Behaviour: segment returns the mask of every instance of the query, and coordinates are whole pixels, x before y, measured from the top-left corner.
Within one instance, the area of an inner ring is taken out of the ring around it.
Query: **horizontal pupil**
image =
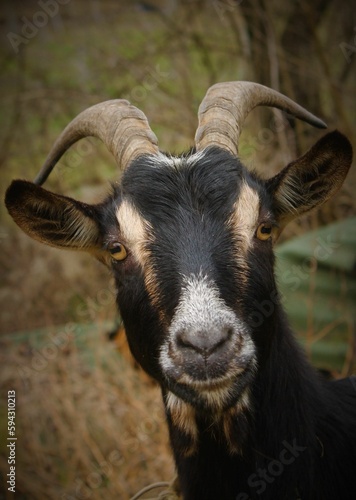
[[[263,226],[262,225],[261,232],[267,234],[271,233],[271,227]]]
[[[113,254],[120,253],[122,250],[122,248],[120,244],[119,246],[117,246],[109,250],[111,254]]]

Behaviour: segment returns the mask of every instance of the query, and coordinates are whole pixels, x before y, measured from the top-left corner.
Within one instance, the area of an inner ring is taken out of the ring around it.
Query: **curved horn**
[[[214,145],[230,151],[236,157],[238,153],[238,143],[242,125],[249,112],[254,108],[261,105],[276,107],[289,113],[300,119],[320,128],[326,128],[326,124],[321,120],[287,97],[280,93],[262,85],[250,82],[235,82],[218,83],[209,88],[199,108],[199,124],[195,138],[196,149],[201,150]]]
[[[146,116],[138,109],[125,100],[118,99],[100,103],[85,110],[70,122],[57,139],[46,159],[39,173],[33,183],[41,185],[47,178],[57,162],[69,147],[82,138],[90,136],[100,138],[113,155],[120,168],[124,169],[135,159],[144,154],[158,154],[157,138],[150,128]]]

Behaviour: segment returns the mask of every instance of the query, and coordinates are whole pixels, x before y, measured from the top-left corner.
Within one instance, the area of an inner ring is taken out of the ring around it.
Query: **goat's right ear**
[[[14,180],[6,192],[5,203],[10,214],[19,227],[32,238],[41,242],[55,247],[88,251],[100,259],[102,240],[97,220],[97,207],[80,202],[68,197],[52,193],[30,182],[21,180]]]

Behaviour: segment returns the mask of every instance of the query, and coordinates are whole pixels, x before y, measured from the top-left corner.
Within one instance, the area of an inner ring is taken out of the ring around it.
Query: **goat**
[[[252,82],[218,83],[209,89],[199,108],[199,123],[192,152],[175,157],[162,153],[143,113],[125,100],[108,101],[84,110],[66,127],[54,145],[34,183],[14,180],[6,192],[6,205],[15,222],[32,238],[55,247],[87,251],[112,269],[117,289],[117,303],[123,319],[131,352],[143,369],[160,384],[182,496],[186,500],[296,500],[343,500],[356,498],[356,384],[353,378],[329,382],[322,380],[307,361],[290,330],[277,292],[274,271],[273,245],[288,222],[325,202],[341,187],[352,161],[352,148],[347,138],[337,131],[326,134],[308,151],[266,181],[243,166],[238,157],[238,144],[242,123],[249,112],[258,105],[277,107],[319,128],[327,127],[322,121],[282,94]],[[99,137],[112,153],[123,172],[122,179],[102,203],[91,205],[51,192],[40,187],[64,152],[74,143],[85,136]],[[273,312],[261,322],[254,321],[256,306],[266,300],[274,304]]]

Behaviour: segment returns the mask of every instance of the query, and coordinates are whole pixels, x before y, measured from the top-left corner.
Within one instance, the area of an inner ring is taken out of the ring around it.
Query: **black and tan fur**
[[[142,155],[127,166],[122,179],[105,201],[97,205],[88,205],[47,191],[29,182],[15,180],[6,193],[6,206],[19,226],[33,238],[53,246],[86,250],[111,267],[117,285],[117,301],[124,323],[131,351],[137,361],[161,386],[175,459],[184,500],[246,500],[250,499],[297,500],[344,500],[356,498],[356,389],[351,380],[324,383],[306,361],[289,328],[279,300],[274,275],[273,245],[286,223],[327,200],[341,185],[351,164],[352,154],[350,143],[341,133],[334,132],[321,138],[310,151],[267,181],[248,171],[237,158],[224,149],[215,146],[177,158],[166,155]],[[282,472],[267,480],[259,474],[282,455],[289,459]],[[256,306],[266,300],[273,302],[273,312],[260,323],[255,318]],[[112,260],[109,250],[123,244],[127,253],[125,260]],[[271,237],[264,240],[257,236],[260,225],[271,227]],[[295,456],[289,450],[297,448]]]

